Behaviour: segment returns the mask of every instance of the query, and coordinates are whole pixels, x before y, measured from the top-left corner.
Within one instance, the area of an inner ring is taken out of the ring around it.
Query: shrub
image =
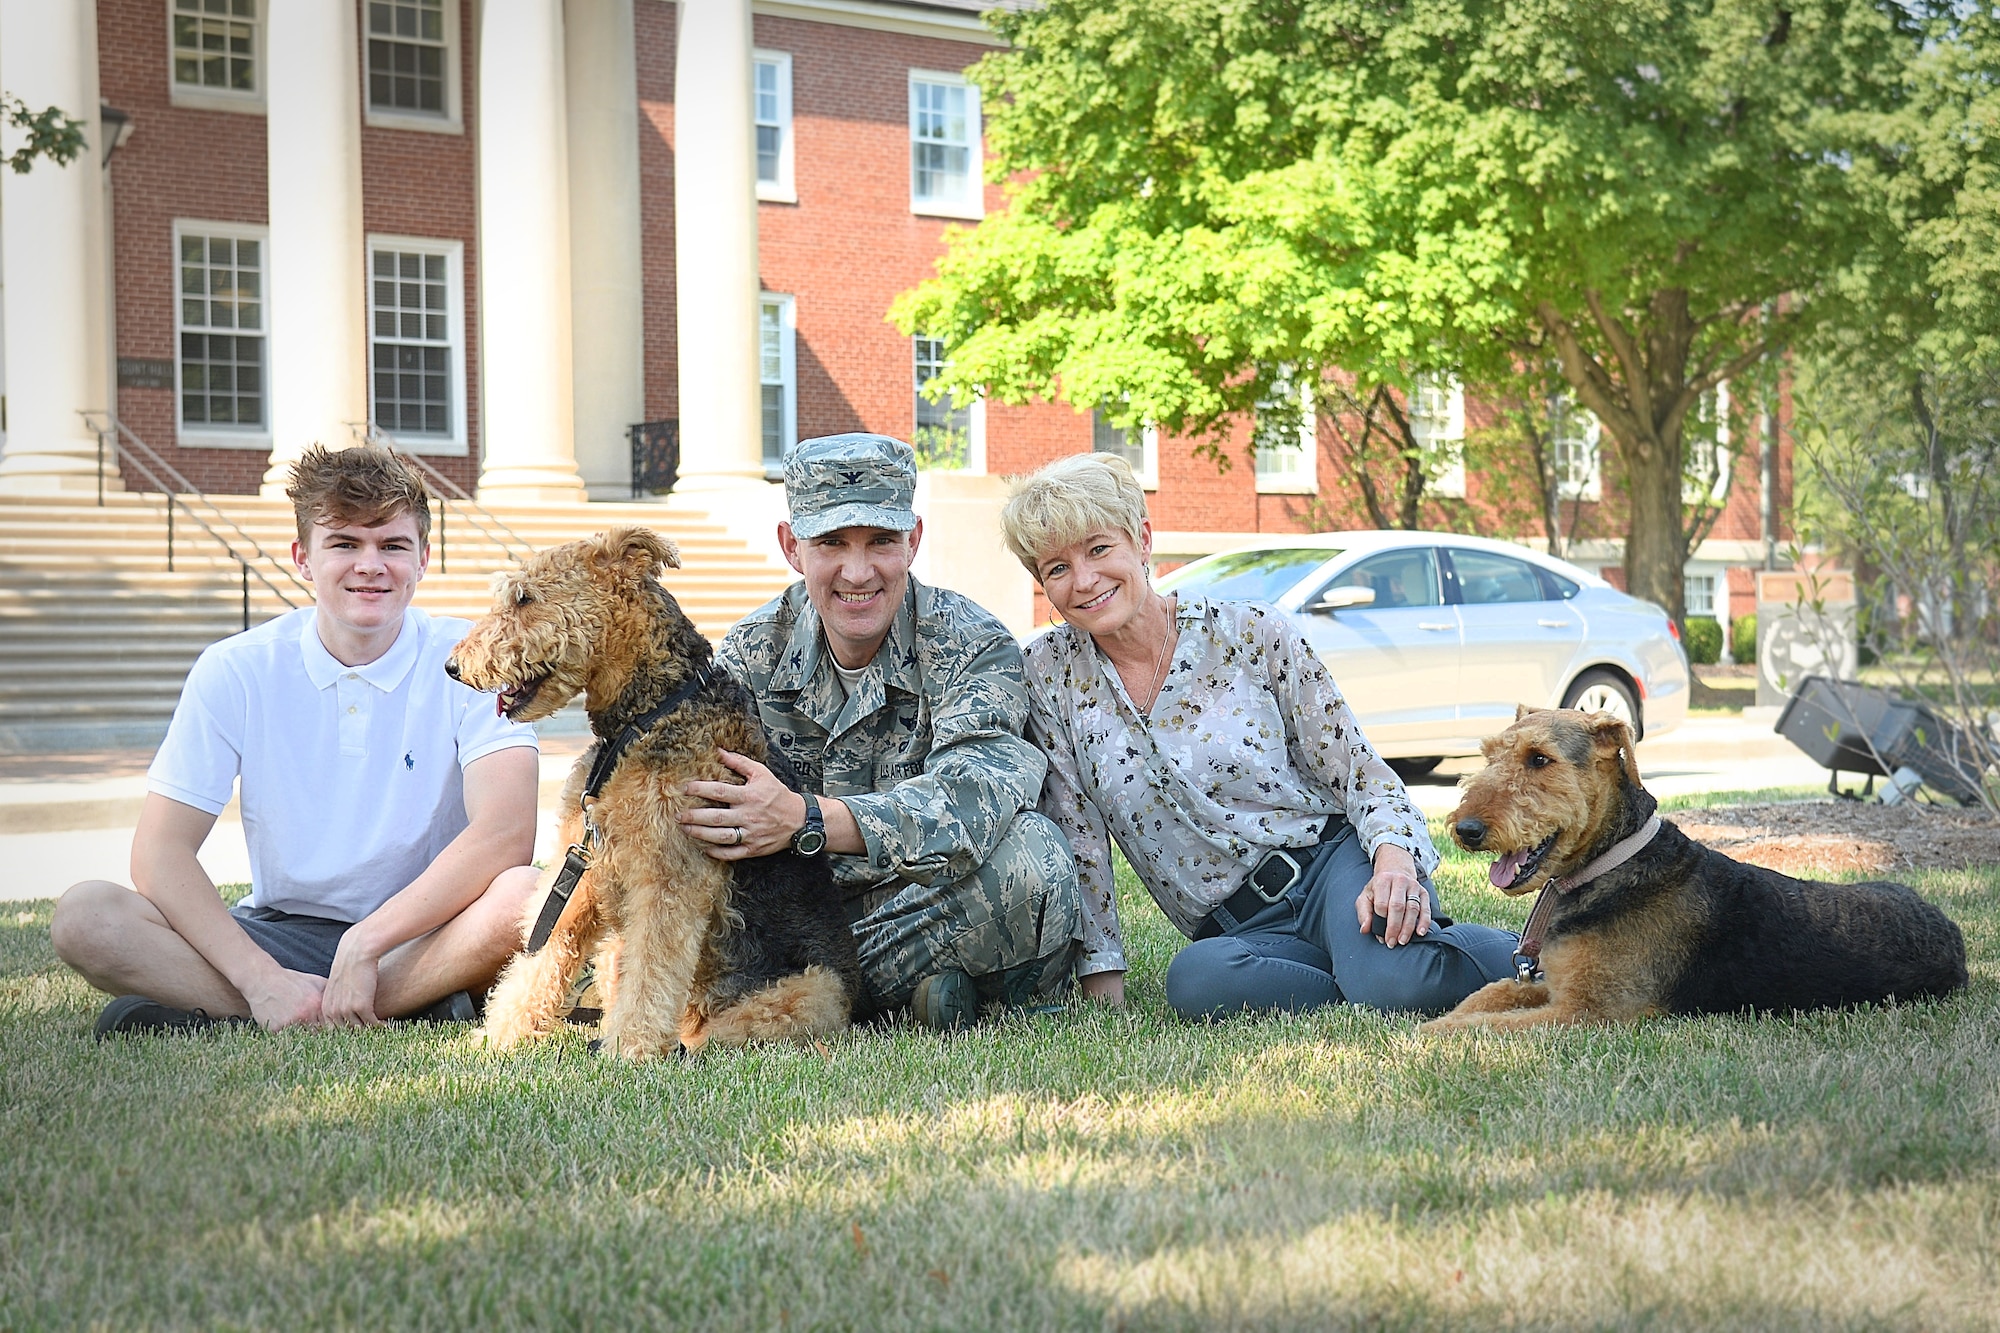
[[[1753,613],[1733,618],[1731,639],[1733,659],[1739,664],[1753,664],[1756,660],[1757,616]]]
[[[1723,642],[1721,626],[1717,620],[1711,617],[1689,617],[1686,623],[1686,648],[1690,662],[1699,665],[1712,665],[1719,661]]]

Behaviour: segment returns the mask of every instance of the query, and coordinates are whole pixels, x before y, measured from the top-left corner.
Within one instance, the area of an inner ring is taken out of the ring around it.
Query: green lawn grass
[[[48,902],[0,906],[0,1326],[967,1328],[1994,1328],[2000,1304],[2000,867],[1916,878],[1967,930],[1973,986],[1949,1002],[1793,1018],[1672,1020],[1619,1029],[1430,1041],[1410,1021],[1350,1009],[1191,1028],[1166,1016],[1160,979],[1177,940],[1128,886],[1132,1008],[1009,1019],[945,1040],[902,1028],[636,1068],[593,1058],[574,1035],[512,1056],[483,1053],[459,1027],[89,1041],[99,998],[59,967],[47,943]],[[1483,862],[1453,854],[1439,879],[1447,911],[1516,926],[1526,909],[1486,887]]]

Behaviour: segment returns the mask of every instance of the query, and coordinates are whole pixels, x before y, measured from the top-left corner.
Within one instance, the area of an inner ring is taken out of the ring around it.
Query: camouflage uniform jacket
[[[808,790],[842,799],[860,827],[866,853],[831,856],[835,880],[850,897],[897,877],[925,884],[961,880],[987,859],[1015,817],[1037,804],[1047,760],[1022,734],[1029,713],[1021,651],[998,619],[959,593],[925,586],[912,576],[902,606],[852,698],[844,691],[802,581],[745,618],[724,639],[716,659],[752,691],[773,744],[791,758]]]

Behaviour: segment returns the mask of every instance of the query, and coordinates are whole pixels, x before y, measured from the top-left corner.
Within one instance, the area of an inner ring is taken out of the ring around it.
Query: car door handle
[[[1427,631],[1451,631],[1457,628],[1456,623],[1431,623],[1419,622],[1418,628]]]
[[[1566,628],[1570,626],[1571,622],[1563,620],[1539,619],[1537,623],[1542,627],[1555,628]]]

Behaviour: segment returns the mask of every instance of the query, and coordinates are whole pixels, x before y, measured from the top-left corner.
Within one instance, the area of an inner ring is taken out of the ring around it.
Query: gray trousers
[[[906,1005],[921,978],[949,968],[969,974],[982,1000],[1015,1003],[1068,989],[1081,927],[1080,893],[1070,847],[1056,825],[1036,812],[1022,812],[1011,822],[991,855],[969,875],[955,882],[927,885],[899,880],[864,894],[849,906],[860,913],[853,923],[864,974],[878,1008]]]
[[[1344,823],[1336,841],[1328,842],[1285,899],[1262,910],[1230,933],[1191,943],[1172,958],[1166,978],[1168,1004],[1183,1018],[1202,1021],[1257,1010],[1300,1011],[1343,1002],[1398,1012],[1438,1013],[1448,1010],[1484,984],[1513,975],[1512,954],[1519,937],[1510,932],[1465,922],[1439,928],[1392,949],[1357,928],[1354,903],[1374,871],[1359,837]]]

